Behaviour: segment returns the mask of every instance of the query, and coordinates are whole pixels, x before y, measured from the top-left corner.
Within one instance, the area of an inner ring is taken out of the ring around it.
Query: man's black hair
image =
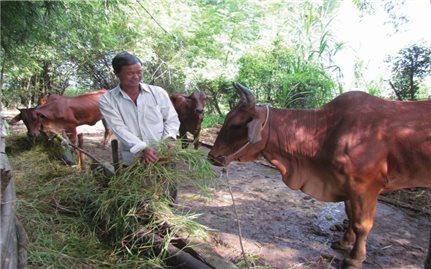
[[[138,63],[142,65],[142,62],[135,56],[127,52],[123,52],[119,53],[113,58],[112,63],[113,68],[115,73],[116,74],[120,73],[121,69],[121,67],[125,65],[129,65],[138,64]]]

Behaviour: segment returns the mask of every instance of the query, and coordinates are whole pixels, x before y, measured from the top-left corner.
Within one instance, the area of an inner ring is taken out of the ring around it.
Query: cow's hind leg
[[[350,201],[352,217],[350,220],[353,231],[356,236],[355,242],[348,258],[344,259],[342,267],[344,269],[361,269],[363,261],[366,259],[366,241],[369,233],[372,228],[377,204],[378,190],[369,186],[362,186],[357,188],[353,194],[352,192],[352,197]]]
[[[71,129],[66,129],[66,134],[69,139],[70,143],[74,145],[76,145],[77,139],[77,133],[76,128],[69,128]]]
[[[105,148],[107,148],[108,144],[111,139],[112,135],[112,131],[110,127],[108,125],[105,119],[103,117],[102,119],[102,123],[104,127],[105,131],[104,135],[104,139],[102,143],[102,146]]]
[[[333,249],[344,250],[350,250],[352,246],[353,243],[355,242],[356,236],[354,232],[352,222],[353,224],[352,217],[352,208],[351,204],[349,200],[348,200],[344,202],[345,206],[345,211],[349,221],[348,227],[343,236],[339,241],[334,242],[331,246]]]
[[[188,147],[188,144],[187,131],[181,130],[180,128],[179,132],[180,134],[180,138],[182,146],[183,149]]]
[[[194,149],[197,150],[199,146],[199,138],[200,130],[197,131],[193,134],[194,138],[194,143],[193,141],[194,147]]]

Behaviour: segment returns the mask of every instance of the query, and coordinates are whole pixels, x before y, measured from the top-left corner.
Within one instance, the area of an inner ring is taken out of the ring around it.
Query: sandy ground
[[[342,235],[342,224],[345,217],[343,203],[322,203],[300,192],[290,190],[282,181],[278,171],[255,162],[249,163],[234,163],[229,166],[227,176],[221,176],[212,190],[213,198],[200,197],[191,186],[179,186],[179,203],[184,210],[202,214],[197,220],[214,230],[207,240],[217,253],[235,263],[241,263],[241,249],[238,237],[237,215],[240,221],[244,249],[249,258],[250,268],[308,268],[312,269],[327,268],[337,268],[346,253],[332,250],[329,245]],[[426,256],[430,227],[430,217],[379,202],[374,227],[369,236],[367,244],[368,252],[364,268],[411,269],[423,268],[423,262]],[[103,127],[100,122],[94,126],[82,126],[80,131],[84,133],[85,149],[104,161],[112,161],[110,148],[104,149],[100,146],[103,135]],[[208,130],[202,134],[204,140],[209,143],[213,141],[215,133]],[[229,190],[229,185],[232,190],[236,206],[236,216]],[[16,130],[24,128],[17,125]],[[220,175],[221,170],[215,167]],[[201,150],[209,151],[201,146]]]

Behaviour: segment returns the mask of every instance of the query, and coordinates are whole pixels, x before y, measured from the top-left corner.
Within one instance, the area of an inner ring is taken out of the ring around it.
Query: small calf
[[[201,124],[203,119],[205,100],[210,97],[203,92],[198,91],[191,94],[189,96],[177,93],[170,95],[170,98],[175,108],[179,118],[180,122],[180,128],[179,130],[182,141],[182,147],[185,148],[187,147],[189,143],[187,139],[187,132],[190,132],[193,136],[194,140],[193,143],[196,150],[199,146],[199,136],[201,129]]]

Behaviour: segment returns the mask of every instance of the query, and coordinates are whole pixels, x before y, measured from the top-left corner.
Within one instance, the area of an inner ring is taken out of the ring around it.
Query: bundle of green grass
[[[144,166],[138,162],[120,171],[107,182],[92,172],[79,170],[51,158],[52,154],[45,146],[33,146],[30,150],[24,137],[8,137],[7,146],[14,149],[9,154],[17,187],[17,213],[29,236],[29,266],[36,268],[164,268],[167,256],[166,252],[171,239],[181,234],[185,237],[189,235],[204,236],[206,228],[195,221],[196,215],[179,213],[178,206],[173,206],[169,191],[170,187],[185,182],[192,184],[205,195],[215,179],[214,170],[202,152],[191,149],[183,149],[178,145],[170,149],[165,142],[157,145],[161,158],[160,162]]]

